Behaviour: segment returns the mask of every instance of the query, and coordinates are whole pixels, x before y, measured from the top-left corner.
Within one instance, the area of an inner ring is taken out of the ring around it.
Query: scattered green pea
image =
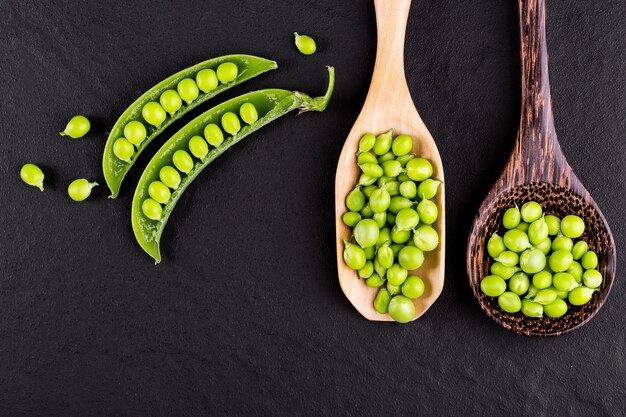
[[[296,32],[294,32],[295,42],[296,47],[302,54],[307,55],[311,55],[316,52],[317,48],[316,44],[313,38],[307,35],[300,35]]]
[[[78,202],[83,201],[88,198],[91,193],[92,188],[99,185],[95,182],[90,182],[85,179],[76,179],[70,183],[67,190],[69,197],[73,200]]]
[[[72,117],[65,127],[64,131],[59,134],[62,136],[69,136],[74,139],[83,137],[89,132],[91,125],[89,121],[86,117],[81,115],[76,116]]]
[[[20,171],[20,176],[22,180],[27,184],[39,188],[42,192],[44,189],[43,185],[44,179],[44,174],[41,169],[37,166],[28,162],[27,164],[23,165]]]

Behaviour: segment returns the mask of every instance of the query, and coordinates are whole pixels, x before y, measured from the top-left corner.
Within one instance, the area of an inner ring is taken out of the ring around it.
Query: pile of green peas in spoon
[[[581,237],[585,230],[585,223],[579,216],[570,215],[560,218],[551,214],[545,216],[542,206],[533,200],[522,205],[521,210],[517,205],[506,210],[501,221],[506,231],[502,236],[495,232],[490,238],[487,245],[488,253],[494,261],[490,268],[490,274],[482,279],[480,285],[482,292],[490,297],[497,297],[500,308],[508,313],[516,313],[520,311],[524,316],[537,318],[545,316],[556,318],[563,316],[571,306],[580,306],[589,302],[604,280],[598,269],[598,256]]]
[[[199,97],[216,89],[220,83],[226,84],[235,80],[239,73],[237,65],[231,62],[224,62],[219,65],[216,70],[206,68],[199,71],[195,76],[195,80],[191,78],[185,78],[178,82],[175,89],[169,89],[162,92],[158,100],[145,103],[141,109],[142,120],[133,120],[127,123],[123,129],[124,136],[117,139],[113,144],[113,154],[122,161],[129,162],[135,153],[135,147],[139,147],[148,136],[148,130],[146,126],[160,127],[168,117],[174,116],[182,107],[191,105]]]
[[[347,211],[343,216],[343,222],[352,229],[354,242],[346,241],[343,255],[346,265],[357,272],[368,287],[379,288],[373,307],[381,314],[389,313],[396,322],[408,323],[415,314],[414,300],[422,296],[424,292],[424,281],[416,275],[409,275],[409,271],[416,270],[423,264],[426,252],[432,251],[439,246],[439,236],[433,225],[439,216],[439,209],[433,201],[441,182],[433,178],[433,166],[427,159],[419,157],[412,153],[413,139],[407,135],[393,136],[393,129],[376,136],[370,133],[364,135],[360,140],[357,155],[357,163],[362,172],[356,186],[345,199]]]

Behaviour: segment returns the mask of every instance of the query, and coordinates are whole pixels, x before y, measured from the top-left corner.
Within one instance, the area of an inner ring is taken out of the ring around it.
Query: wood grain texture
[[[548,72],[548,58],[545,21],[546,9],[545,0],[519,0],[519,12],[522,76],[522,100],[520,124],[514,148],[505,169],[481,205],[470,234],[467,251],[467,270],[471,287],[483,310],[502,326],[521,334],[542,336],[559,335],[579,327],[590,320],[598,311],[608,296],[615,276],[615,246],[610,229],[598,206],[568,164],[559,144],[555,130],[551,102]],[[603,284],[587,305],[580,307],[571,307],[566,315],[557,319],[545,318],[527,318],[520,313],[510,314],[504,312],[497,306],[497,300],[484,295],[480,289],[480,280],[489,273],[490,262],[486,247],[487,241],[494,232],[502,233],[501,217],[506,209],[533,199],[543,205],[545,213],[558,215],[577,214],[585,220],[587,227],[582,237],[599,256],[599,269],[604,278]]]
[[[347,210],[345,206],[345,197],[356,186],[360,172],[355,155],[358,149],[358,142],[362,135],[369,132],[379,135],[393,127],[395,134],[409,134],[413,139],[413,152],[431,161],[434,169],[433,177],[443,182],[444,176],[440,155],[433,139],[418,113],[413,102],[406,82],[404,70],[404,38],[411,0],[375,0],[378,42],[375,66],[369,91],[363,108],[345,142],[337,167],[335,186],[336,234],[338,274],[341,287],[345,295],[360,313],[369,320],[393,321],[388,314],[379,314],[373,307],[373,300],[379,290],[366,287],[364,280],[360,280],[356,272],[347,267],[343,260],[344,240],[351,239],[351,230],[342,222],[342,216]],[[440,295],[444,285],[445,235],[445,187],[442,183],[434,200],[440,209],[440,216],[433,226],[440,234],[440,245],[435,251],[427,253],[424,264],[417,270],[409,273],[418,275],[425,281],[425,294],[415,301],[416,310],[415,319],[424,314]]]

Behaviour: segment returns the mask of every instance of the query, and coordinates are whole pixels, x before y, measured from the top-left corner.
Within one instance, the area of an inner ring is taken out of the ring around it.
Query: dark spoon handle
[[[520,126],[515,146],[507,169],[505,181],[511,185],[530,182],[545,181],[566,185],[571,185],[573,174],[561,150],[555,130],[551,102],[548,68],[548,59],[545,18],[546,14],[546,0],[519,0],[520,46],[522,85],[522,100]]]

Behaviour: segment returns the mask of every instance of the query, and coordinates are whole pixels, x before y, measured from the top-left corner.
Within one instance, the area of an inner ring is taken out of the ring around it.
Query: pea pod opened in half
[[[279,89],[268,89],[251,92],[229,100],[207,111],[193,120],[176,133],[161,147],[148,164],[139,181],[133,199],[131,217],[134,234],[139,244],[157,263],[161,261],[160,248],[160,238],[169,217],[176,203],[184,191],[199,173],[225,151],[255,131],[276,119],[296,109],[300,109],[300,113],[310,111],[323,111],[329,102],[334,86],[334,69],[329,66],[329,84],[324,96],[312,98],[303,93]]]
[[[103,154],[103,173],[107,184],[111,192],[111,199],[118,195],[123,179],[137,158],[150,142],[172,123],[200,104],[228,89],[268,71],[278,68],[276,62],[255,56],[245,55],[229,55],[211,59],[182,70],[159,83],[141,96],[122,113],[109,134]]]

